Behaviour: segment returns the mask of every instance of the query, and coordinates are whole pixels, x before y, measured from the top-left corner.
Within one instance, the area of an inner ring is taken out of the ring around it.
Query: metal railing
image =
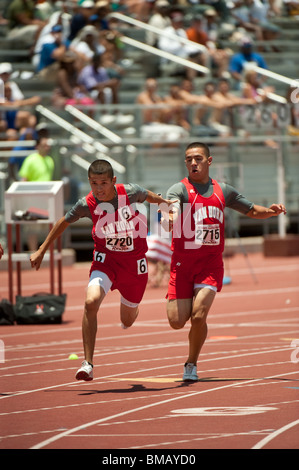
[[[98,158],[104,158],[111,163],[112,167],[121,174],[125,173],[126,169],[124,166],[117,162],[108,155],[106,154],[109,152],[109,148],[97,141],[92,137],[78,129],[73,125],[59,116],[57,114],[41,105],[39,105],[35,108],[38,112],[55,123],[60,127],[68,132],[72,134],[72,135],[78,143],[82,142],[82,147],[89,153],[95,153]]]
[[[119,37],[123,43],[145,51],[155,55],[179,64],[205,74],[210,74],[210,69],[201,65],[195,63],[186,59],[180,58],[173,54],[166,52],[144,43],[128,37],[123,35]],[[140,21],[119,13],[111,13],[110,16],[119,20],[126,22],[143,29],[153,32],[158,35],[161,36],[165,35],[169,38],[180,42],[181,44],[192,45],[192,47],[196,48],[200,51],[209,55],[206,47],[202,45],[189,40],[189,39],[167,33],[163,30],[149,25]]]

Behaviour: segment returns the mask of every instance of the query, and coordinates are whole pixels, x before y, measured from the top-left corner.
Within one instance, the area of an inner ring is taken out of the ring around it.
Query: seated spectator
[[[6,18],[8,19],[9,31],[7,38],[11,41],[12,44],[19,48],[27,49],[33,47],[40,31],[45,26],[46,22],[40,20],[35,17],[35,1],[29,0],[12,0],[9,4],[6,11]]]
[[[129,15],[134,17],[138,20],[147,22],[148,19],[150,15],[154,5],[154,0],[124,0],[124,4]]]
[[[9,83],[4,84],[4,100],[0,104],[0,108],[9,108],[2,112],[2,119],[6,120],[7,129],[15,129],[21,132],[23,128],[30,127],[35,127],[36,123],[36,116],[28,110],[24,109],[18,109],[25,107],[30,107],[37,105],[41,100],[40,96],[35,96],[25,99],[17,100],[13,100],[12,97],[11,88]]]
[[[193,118],[191,119],[192,125],[192,134],[197,136],[208,137],[216,137],[220,135],[219,131],[218,131],[213,127],[209,124],[210,119],[214,109],[222,109],[223,105],[219,103],[214,98],[215,90],[215,86],[213,82],[207,82],[204,86],[203,94],[197,95],[192,94],[192,88],[190,84],[186,83],[186,79],[182,85],[181,92],[182,96],[186,96],[186,93],[189,94],[189,99],[195,96],[197,99],[193,103],[201,106],[195,106],[193,112]]]
[[[249,6],[245,0],[241,1],[239,0],[232,0],[231,16],[234,18],[235,22],[237,28],[241,28],[252,34],[255,40],[262,41],[263,39],[263,33],[261,25],[255,22],[252,22],[252,19],[250,15],[248,6]]]
[[[183,138],[188,137],[189,133],[185,128],[179,125],[167,123],[169,116],[169,108],[165,106],[165,102],[161,96],[157,92],[157,80],[153,78],[146,79],[145,89],[137,96],[136,103],[138,104],[145,105],[145,109],[142,110],[143,116],[143,124],[140,129],[140,134],[141,138],[152,140],[153,142],[157,141],[162,143],[175,142]]]
[[[252,70],[247,70],[244,75],[244,81],[242,85],[242,96],[248,99],[253,103],[248,103],[250,104],[259,103],[267,100],[267,93],[271,92],[272,94],[274,91],[274,87],[264,87],[262,81],[256,71]]]
[[[110,19],[108,19],[108,16],[111,11],[111,6],[109,1],[105,0],[101,0],[96,2],[95,7],[95,16],[98,18],[94,18],[96,22],[98,29],[102,31],[106,31],[110,29],[110,24],[109,26]],[[93,24],[91,16],[89,19],[92,25]]]
[[[170,93],[164,97],[164,103],[168,105],[164,112],[164,116],[165,122],[175,124],[180,126],[189,131],[190,129],[190,124],[188,121],[188,110],[186,107],[186,102],[182,98],[180,94],[180,87],[177,85],[172,85],[170,88]]]
[[[22,100],[24,99],[24,95],[15,81],[11,80],[11,75],[13,71],[13,69],[11,63],[5,62],[4,64],[4,62],[0,64],[0,78],[3,82],[5,84],[9,84],[11,92],[11,100],[13,101],[18,100]]]
[[[65,53],[68,48],[67,42],[63,41],[62,34],[62,26],[58,24],[53,26],[51,30],[51,37],[48,42],[44,43],[41,49],[40,56],[40,61],[38,65],[37,71],[40,76],[44,79],[48,80],[55,81],[60,59]]]
[[[198,47],[183,43],[179,38],[188,39],[186,31],[183,26],[184,15],[179,11],[175,11],[170,14],[171,26],[164,28],[164,34],[159,37],[158,44],[158,48],[163,51],[172,54],[176,56],[196,63],[202,65],[204,61],[203,57],[203,53]],[[194,70],[188,67],[183,66],[175,62],[171,62],[169,65],[171,67],[170,74],[173,75],[182,75],[187,78],[192,79],[199,74]],[[169,60],[162,59],[162,63],[169,63]],[[173,38],[177,36],[177,40]]]
[[[230,57],[229,71],[231,75],[236,82],[235,85],[238,90],[240,88],[240,84],[243,79],[243,74],[246,69],[252,68],[252,65],[262,68],[267,69],[267,65],[262,55],[253,51],[253,45],[251,39],[247,37],[243,37],[240,42],[240,51],[232,55],[231,59]]]
[[[79,6],[77,11],[72,18],[70,26],[70,33],[68,38],[70,42],[74,40],[82,28],[89,24],[89,19],[95,12],[95,1],[85,0],[83,2],[79,2]]]
[[[107,99],[110,99],[110,95],[113,104],[117,104],[119,101],[118,96],[119,80],[116,78],[110,78],[108,73],[106,69],[102,66],[102,58],[100,54],[95,54],[92,59],[91,64],[85,66],[81,71],[78,77],[78,84],[86,89],[92,98],[102,104],[107,103]],[[109,94],[107,97],[107,88],[109,90]]]
[[[91,60],[95,54],[99,55],[105,53],[105,47],[101,44],[99,31],[92,25],[88,25],[81,29],[81,30],[76,38],[71,42],[70,46],[71,50],[75,51],[80,59],[83,67],[91,62]]]
[[[59,61],[59,68],[57,72],[57,88],[54,90],[52,98],[52,104],[57,107],[63,107],[67,104],[76,105],[76,104],[85,105],[91,105],[96,103],[89,95],[88,91],[78,83],[79,71],[77,56],[71,51],[67,51],[61,58]]]
[[[169,16],[170,6],[169,2],[166,0],[157,0],[154,6],[154,10],[148,21],[148,25],[159,29],[164,30],[166,27],[171,26],[171,21]],[[150,31],[146,31],[145,36],[146,43],[151,46],[156,47],[158,46],[159,35]]]
[[[211,67],[213,75],[220,77],[228,70],[229,59],[230,55],[230,51],[226,49],[221,49],[217,48],[217,42],[208,37],[210,36],[204,31],[203,26],[203,17],[200,15],[195,15],[192,21],[190,27],[186,31],[189,40],[201,44],[207,48],[207,54],[203,54],[203,64],[207,67]]]
[[[60,25],[62,29],[61,35],[62,37],[62,41],[64,44],[68,44],[68,39],[70,28],[70,23],[72,15],[68,13],[67,8],[66,2],[61,8],[63,9],[53,12],[48,21],[41,31],[36,42],[33,53],[32,59],[32,63],[37,70],[40,60],[41,50],[44,44],[48,43],[55,42],[55,36],[51,34],[52,28],[57,25]]]
[[[149,106],[148,110],[146,108],[142,110],[143,119],[143,123],[161,122],[165,121],[163,107],[155,108],[150,106],[155,105],[159,105],[163,104],[163,98],[157,93],[158,85],[156,78],[148,78],[145,83],[145,87],[143,91],[137,96],[136,103],[142,105]]]

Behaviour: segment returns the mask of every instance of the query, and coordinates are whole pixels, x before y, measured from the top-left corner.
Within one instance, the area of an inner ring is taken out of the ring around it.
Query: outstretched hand
[[[271,209],[273,212],[274,210],[274,216],[276,215],[283,214],[281,213],[286,214],[287,212],[285,206],[282,204],[273,204],[268,208]]]
[[[40,250],[38,250],[30,256],[31,267],[36,269],[37,270],[39,269],[43,259],[44,255]]]

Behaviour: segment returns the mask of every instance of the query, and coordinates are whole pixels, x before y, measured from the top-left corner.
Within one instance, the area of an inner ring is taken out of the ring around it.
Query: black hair
[[[107,174],[108,177],[112,179],[114,176],[113,168],[109,162],[105,160],[98,159],[93,162],[89,167],[88,172],[88,176],[89,178],[91,174],[99,175],[103,174]]]
[[[206,157],[209,157],[210,155],[210,151],[209,147],[205,143],[199,142],[193,142],[187,146],[186,151],[193,148],[200,148],[204,149]]]

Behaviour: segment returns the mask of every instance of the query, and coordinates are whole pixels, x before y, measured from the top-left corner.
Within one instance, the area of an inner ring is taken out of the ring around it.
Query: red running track
[[[85,263],[63,268],[63,291],[67,293],[67,305],[62,325],[17,325],[0,327],[0,337],[4,345],[5,360],[0,365],[1,385],[0,406],[1,428],[0,449],[118,449],[154,451],[189,449],[299,449],[299,258],[265,258],[259,254],[249,256],[237,255],[226,262],[227,275],[232,279],[217,296],[209,317],[209,333],[198,364],[199,382],[185,385],[181,380],[183,366],[187,353],[188,326],[181,330],[171,330],[166,319],[165,299],[166,285],[156,288],[148,287],[140,309],[140,315],[133,327],[127,330],[120,329],[118,292],[109,293],[99,316],[99,325],[95,355],[94,380],[90,382],[77,382],[74,377],[82,359],[81,318],[89,265]],[[27,295],[48,289],[48,269],[23,272],[22,294]],[[0,297],[7,297],[7,273],[0,273]],[[68,360],[70,353],[77,353],[79,360]]]

